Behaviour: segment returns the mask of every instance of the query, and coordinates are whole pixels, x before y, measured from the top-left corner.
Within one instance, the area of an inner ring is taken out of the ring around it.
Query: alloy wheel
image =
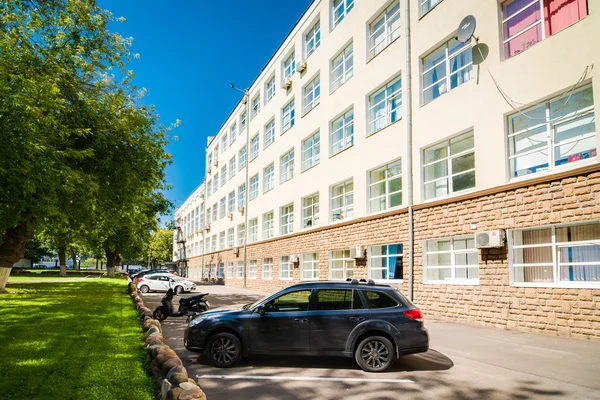
[[[385,344],[378,340],[373,340],[366,343],[363,347],[361,353],[361,357],[364,363],[370,367],[370,368],[379,369],[385,366],[389,363],[390,359],[390,355],[388,350]]]
[[[225,337],[221,337],[216,340],[212,345],[211,350],[211,356],[217,363],[221,364],[225,364],[229,363],[236,357],[237,353],[237,349],[235,344],[230,339]]]

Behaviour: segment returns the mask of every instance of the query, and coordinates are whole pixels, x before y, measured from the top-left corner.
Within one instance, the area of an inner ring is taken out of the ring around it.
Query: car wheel
[[[146,285],[142,285],[140,288],[140,292],[144,293],[148,293],[149,291],[149,287]]]
[[[207,355],[212,365],[216,367],[223,368],[232,367],[240,361],[242,357],[242,349],[240,340],[233,334],[225,332],[221,332],[214,335],[210,338],[207,347]]]
[[[175,288],[175,292],[176,294],[180,294],[183,293],[184,290],[182,286],[176,286]]]
[[[394,347],[388,339],[382,336],[372,336],[364,339],[358,346],[355,353],[355,359],[357,363],[364,371],[371,372],[382,372],[392,366],[395,360],[395,352]]]

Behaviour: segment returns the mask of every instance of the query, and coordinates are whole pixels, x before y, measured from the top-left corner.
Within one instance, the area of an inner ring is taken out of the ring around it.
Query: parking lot
[[[403,398],[424,399],[600,399],[600,341],[586,341],[429,320],[425,314],[425,324],[430,333],[430,350],[426,353],[406,356],[397,361],[390,371],[383,373],[368,373],[360,370],[352,359],[327,357],[275,357],[255,356],[243,360],[233,369],[219,369],[208,365],[198,354],[187,351],[183,345],[183,332],[186,326],[185,318],[169,318],[163,322],[163,333],[168,345],[176,351],[184,363],[191,377],[198,381],[210,400],[225,399],[395,399]],[[208,291],[211,308],[234,304],[249,303],[261,298],[263,294],[224,286],[198,286],[196,293]],[[152,309],[159,305],[162,293],[143,294],[146,305]]]

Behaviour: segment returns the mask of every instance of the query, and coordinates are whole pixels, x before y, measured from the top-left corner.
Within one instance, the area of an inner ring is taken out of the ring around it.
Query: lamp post
[[[248,196],[249,188],[249,163],[250,131],[249,127],[250,119],[250,98],[248,89],[240,89],[230,83],[230,87],[235,90],[242,92],[246,101],[246,152],[245,181],[244,212],[245,222],[244,224],[245,228],[243,266],[244,264],[244,287],[247,287],[247,253],[248,231],[248,204],[249,194]]]

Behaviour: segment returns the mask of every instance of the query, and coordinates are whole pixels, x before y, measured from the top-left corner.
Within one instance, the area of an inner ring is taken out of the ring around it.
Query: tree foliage
[[[148,246],[148,257],[152,266],[157,266],[164,262],[172,260],[173,248],[173,231],[166,229],[161,229],[154,231],[150,238]]]

